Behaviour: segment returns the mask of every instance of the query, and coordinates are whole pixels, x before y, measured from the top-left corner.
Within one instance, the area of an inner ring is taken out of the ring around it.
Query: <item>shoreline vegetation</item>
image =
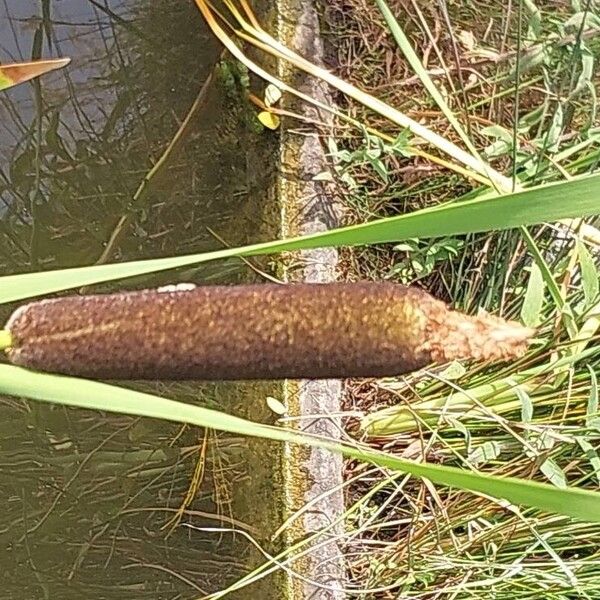
[[[344,411],[360,416],[348,419],[347,431],[374,449],[391,449],[395,454],[503,476],[511,475],[548,482],[557,487],[575,486],[596,490],[598,485],[597,373],[599,368],[598,331],[599,320],[597,219],[575,220],[569,234],[559,225],[538,226],[528,230],[441,236],[432,240],[417,236],[403,244],[343,250],[342,277],[348,279],[384,279],[419,285],[468,312],[484,309],[537,328],[536,341],[521,361],[477,365],[461,362],[397,379],[347,382]],[[322,21],[335,74],[460,143],[467,141],[448,125],[448,107],[477,153],[525,189],[542,181],[560,181],[597,172],[600,159],[595,91],[598,85],[598,14],[590,3],[549,8],[548,3],[422,5],[416,2],[377,2],[378,12],[359,0],[323,4]],[[493,501],[364,468],[351,459],[345,463],[349,598],[548,598],[597,597],[598,576],[595,567],[600,530],[538,511],[519,511]],[[477,185],[417,156],[404,157],[382,150],[368,134],[360,135],[341,123],[329,144],[351,222],[401,213],[481,193]],[[336,100],[351,118],[385,131],[386,123],[340,93]],[[574,356],[585,346],[591,352],[577,362],[544,374],[540,370],[559,356]]]

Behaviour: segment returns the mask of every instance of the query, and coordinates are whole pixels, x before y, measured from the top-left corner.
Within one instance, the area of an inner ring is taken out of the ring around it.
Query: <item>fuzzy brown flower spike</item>
[[[371,377],[392,376],[453,359],[506,360],[522,354],[533,331],[488,315],[472,317],[447,309],[446,305],[420,290],[389,283],[349,283],[278,285],[204,286],[191,289],[154,290],[106,295],[76,296],[34,302],[18,309],[6,324],[12,340],[7,356],[12,363],[40,370],[95,378],[118,379],[185,379],[198,380]]]

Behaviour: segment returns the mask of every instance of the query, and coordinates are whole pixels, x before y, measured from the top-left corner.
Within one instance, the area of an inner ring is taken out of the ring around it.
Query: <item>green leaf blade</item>
[[[0,302],[9,302],[78,287],[157,272],[219,259],[257,255],[322,247],[333,247],[398,242],[413,238],[440,237],[512,228],[567,218],[590,216],[600,212],[597,200],[600,190],[600,174],[537,187],[524,191],[495,197],[441,205],[408,214],[294,238],[199,254],[148,260],[6,276],[0,279]]]
[[[560,488],[550,485],[531,481],[493,476],[446,466],[414,462],[381,452],[368,450],[281,428],[256,423],[220,412],[176,401],[99,382],[68,377],[39,373],[8,365],[0,365],[0,393],[93,410],[100,410],[162,419],[211,428],[238,434],[322,448],[377,465],[431,480],[436,483],[506,500],[513,504],[520,504],[593,522],[600,522],[600,493],[571,488]]]
[[[534,328],[540,324],[541,318],[540,319],[544,300],[545,285],[542,272],[537,263],[533,263],[531,269],[530,275],[525,295],[521,312],[521,318],[526,326]]]

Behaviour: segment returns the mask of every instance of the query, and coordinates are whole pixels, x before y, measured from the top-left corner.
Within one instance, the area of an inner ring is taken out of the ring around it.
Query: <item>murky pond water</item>
[[[68,68],[0,94],[0,270],[3,274],[203,251],[273,236],[265,206],[257,202],[268,183],[270,145],[236,95],[245,79],[215,66],[221,53],[192,2],[161,0],[3,0],[0,4],[0,63],[68,55],[74,60]],[[262,524],[271,520],[271,468],[260,456],[274,456],[262,444],[162,422],[43,405],[13,398],[0,398],[0,570],[3,574],[1,598],[197,598],[226,586],[248,570],[257,559],[247,538],[230,530],[242,529],[260,541],[269,536]],[[156,384],[143,389],[243,414],[267,393],[260,386]],[[127,282],[127,287],[149,287],[171,281],[233,282],[248,278],[251,272],[242,262],[232,261]],[[263,592],[245,591],[239,597],[266,597]],[[161,160],[181,127],[167,160]],[[0,307],[4,319],[14,306]],[[101,289],[124,288],[121,282]]]

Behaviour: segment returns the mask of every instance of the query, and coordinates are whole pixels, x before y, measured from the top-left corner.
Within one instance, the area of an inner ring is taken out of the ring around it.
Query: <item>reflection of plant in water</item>
[[[185,493],[179,507],[175,510],[173,515],[162,527],[172,533],[185,517],[194,514],[194,506],[198,504],[198,499],[206,500],[208,492],[212,503],[216,509],[214,518],[227,522],[235,523],[232,507],[233,497],[232,488],[246,476],[246,470],[241,453],[236,451],[243,447],[243,440],[238,441],[234,438],[225,438],[215,431],[208,429],[204,429],[199,436],[197,445],[184,450],[185,455],[195,459],[195,464]],[[189,428],[184,424],[176,438],[185,434]],[[244,528],[249,529],[245,524],[237,522]],[[210,492],[204,491],[207,487]]]
[[[134,586],[139,576],[127,569],[145,562],[161,564],[189,577],[202,588],[214,589],[220,586],[226,573],[241,575],[245,567],[238,553],[229,547],[227,538],[221,544],[208,539],[204,544],[190,544],[183,528],[174,531],[165,545],[165,525],[177,512],[179,503],[186,495],[197,449],[194,430],[153,421],[114,416],[108,418],[96,412],[85,411],[67,412],[37,405],[28,406],[5,399],[13,410],[5,412],[0,429],[0,454],[3,466],[0,488],[7,502],[0,524],[0,542],[10,550],[3,555],[2,565],[6,598],[37,598],[39,589],[35,578],[20,577],[16,580],[11,573],[31,574],[32,567],[23,560],[23,542],[27,540],[27,554],[36,569],[44,573],[50,597],[79,598],[86,592],[94,595],[101,584],[107,597],[121,598],[123,586]],[[232,519],[227,505],[217,505],[209,478],[196,487],[195,495],[182,512],[184,521],[216,527],[222,524],[252,531],[251,527]],[[239,438],[211,434],[206,457],[207,475],[217,473],[235,486],[244,475],[239,449],[245,443]],[[144,586],[167,593],[189,593],[189,584],[150,571],[144,574]],[[132,598],[144,590],[131,587]],[[202,575],[189,575],[201,567]],[[215,565],[215,555],[224,561]]]
[[[143,205],[131,201],[137,188],[159,158],[192,103],[205,78],[206,69],[217,57],[216,45],[208,44],[199,19],[190,17],[190,8],[169,8],[169,26],[165,22],[160,1],[136,13],[136,5],[131,6],[126,16],[135,19],[136,26],[99,14],[103,26],[110,25],[112,34],[105,39],[105,59],[100,48],[95,56],[79,55],[76,65],[65,75],[73,93],[66,97],[62,93],[52,94],[40,86],[36,127],[25,124],[12,151],[11,166],[0,192],[7,207],[2,217],[11,239],[0,239],[0,252],[15,271],[28,268],[30,250],[41,267],[62,266],[98,260],[120,217],[129,214],[131,223],[116,250],[136,257],[148,253],[172,253],[182,248],[181,231],[191,231],[187,239],[200,243],[214,243],[206,230],[206,222],[219,223],[240,201],[240,196],[229,192],[234,183],[237,191],[244,191],[245,163],[238,158],[244,151],[238,116],[230,103],[224,111],[217,90],[212,90],[206,106],[194,119],[186,135],[185,149],[147,188]],[[70,81],[79,71],[87,75],[85,83]],[[196,209],[198,197],[206,203],[201,212]],[[19,104],[13,108],[15,113],[23,112]],[[240,69],[237,83],[244,82]],[[175,36],[182,43],[173,46]],[[237,87],[242,98],[244,87]],[[244,117],[252,125],[253,119]]]
[[[116,250],[120,258],[191,251],[217,245],[206,229],[211,224],[230,242],[238,240],[221,227],[229,226],[228,215],[245,202],[246,166],[243,155],[250,147],[233,106],[221,113],[219,90],[211,86],[208,106],[197,114],[186,134],[184,149],[152,183],[142,206],[131,205],[137,187],[164,152],[196,97],[220,51],[209,39],[194,9],[185,3],[131,1],[117,3],[127,14],[109,15],[102,3],[98,3],[97,21],[61,29],[60,19],[40,21],[39,31],[55,28],[58,38],[82,40],[71,68],[44,78],[34,89],[26,85],[2,95],[0,106],[2,126],[11,133],[1,151],[4,165],[0,173],[0,271],[28,271],[37,256],[40,269],[96,262],[121,216],[132,213],[131,225]],[[197,430],[148,420],[34,406],[2,397],[0,424],[1,490],[9,505],[0,523],[0,544],[8,549],[0,570],[10,575],[3,592],[9,597],[105,597],[144,597],[148,594],[183,595],[219,588],[228,577],[238,577],[245,568],[239,545],[233,548],[229,537],[191,544],[184,528],[177,528],[165,544],[165,523],[183,506],[184,522],[251,529],[231,520],[230,489],[248,478],[239,448],[247,449],[247,441],[211,433],[205,458],[206,474],[188,495],[197,452]],[[148,386],[192,403],[211,403],[212,388]],[[217,265],[206,278],[239,277],[238,261],[225,269]],[[52,32],[34,40],[53,39]],[[38,100],[31,111],[29,95]],[[43,54],[58,51],[56,43]],[[88,2],[74,3],[79,11]],[[31,0],[32,12],[40,4]],[[240,193],[230,194],[232,184]]]
[[[226,57],[219,60],[215,69],[218,84],[220,85],[229,108],[239,114],[239,118],[249,130],[254,133],[261,133],[263,128],[256,116],[256,111],[249,101],[248,96],[250,89],[250,78],[248,68],[240,62]]]

